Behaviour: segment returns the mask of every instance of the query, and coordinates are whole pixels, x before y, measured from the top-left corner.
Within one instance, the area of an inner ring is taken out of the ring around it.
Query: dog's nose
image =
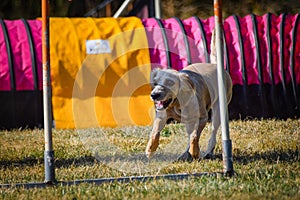
[[[152,93],[150,94],[152,95],[150,95],[152,99],[157,99],[159,96],[159,94],[154,92]]]

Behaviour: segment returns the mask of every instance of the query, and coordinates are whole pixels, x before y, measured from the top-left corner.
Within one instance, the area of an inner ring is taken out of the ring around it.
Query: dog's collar
[[[190,71],[183,69],[178,71],[180,72],[178,73],[186,73]]]

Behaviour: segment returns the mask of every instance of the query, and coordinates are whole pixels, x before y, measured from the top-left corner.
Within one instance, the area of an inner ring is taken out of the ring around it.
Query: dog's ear
[[[180,88],[179,89],[183,91],[190,91],[194,89],[194,86],[191,81],[188,74],[184,73],[179,73],[180,84]]]
[[[150,76],[150,82],[152,85],[155,81],[155,78],[158,72],[158,71],[162,70],[160,68],[156,68],[152,70]]]

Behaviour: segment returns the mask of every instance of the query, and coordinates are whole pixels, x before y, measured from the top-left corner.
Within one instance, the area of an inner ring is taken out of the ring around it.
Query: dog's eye
[[[173,81],[169,79],[166,80],[166,85],[171,86],[175,84],[174,81]]]
[[[154,89],[157,85],[157,83],[151,83],[151,88]]]

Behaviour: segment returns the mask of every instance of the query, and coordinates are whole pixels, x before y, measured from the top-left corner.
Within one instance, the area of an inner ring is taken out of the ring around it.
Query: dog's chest
[[[172,104],[167,110],[167,118],[169,119],[171,118],[179,122],[181,122],[181,108],[179,103],[177,99],[172,103]]]

